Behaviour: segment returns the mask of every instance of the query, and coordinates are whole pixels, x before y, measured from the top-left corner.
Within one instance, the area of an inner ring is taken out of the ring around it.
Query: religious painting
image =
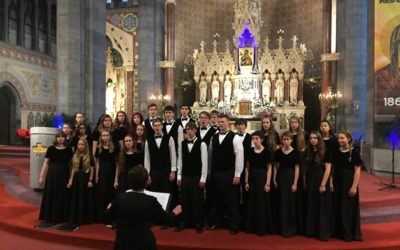
[[[246,48],[240,48],[239,51],[239,62],[241,67],[250,66],[252,67],[254,62],[254,48],[248,47],[244,47]]]
[[[387,1],[375,0],[375,60],[374,64],[375,74],[375,115],[376,121],[386,121],[394,118],[394,116],[400,112],[400,56],[399,52],[400,48],[400,2],[396,1]]]

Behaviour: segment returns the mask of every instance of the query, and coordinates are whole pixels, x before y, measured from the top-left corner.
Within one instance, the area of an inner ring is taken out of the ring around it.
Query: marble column
[[[165,94],[170,96],[172,101],[174,98],[174,82],[175,60],[175,7],[176,3],[175,0],[167,0],[165,8],[166,8],[166,40],[165,42],[166,52],[164,64],[165,74]]]
[[[325,54],[330,54],[331,50],[331,16],[332,0],[323,0],[322,27],[322,43],[323,49],[321,57],[322,69],[321,86],[321,93],[326,94],[331,86],[331,72],[330,61],[322,59]],[[321,102],[321,120],[325,119],[328,113],[328,104],[325,102]]]

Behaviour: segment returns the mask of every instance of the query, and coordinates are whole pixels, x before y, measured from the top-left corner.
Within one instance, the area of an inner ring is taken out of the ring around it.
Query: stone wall
[[[7,86],[15,90],[17,101],[20,105],[19,109],[17,128],[27,128],[27,123],[28,115],[31,111],[35,115],[41,111],[43,116],[45,112],[52,112],[56,110],[57,90],[57,77],[56,62],[55,58],[50,57],[28,50],[18,47],[6,44],[0,42],[0,86]]]

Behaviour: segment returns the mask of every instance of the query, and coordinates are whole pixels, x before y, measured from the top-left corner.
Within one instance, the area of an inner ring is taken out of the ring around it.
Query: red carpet
[[[234,250],[244,249],[248,250],[265,249],[294,249],[298,250],[307,249],[393,249],[400,250],[400,221],[372,224],[363,224],[362,229],[364,241],[347,243],[333,238],[327,242],[322,242],[315,239],[298,236],[289,239],[285,239],[277,235],[272,236],[260,237],[243,233],[233,236],[229,234],[227,230],[206,231],[202,234],[197,234],[192,230],[188,230],[178,233],[174,232],[173,229],[163,230],[156,228],[154,230],[160,250],[199,249],[219,249]],[[7,231],[6,236],[15,235],[15,240],[23,240],[28,238],[27,242],[18,242],[22,248],[38,249],[28,243],[40,245],[43,241],[43,249],[68,249],[61,246],[74,246],[93,249],[112,249],[113,241],[115,232],[99,224],[84,226],[75,232],[65,233],[54,230],[36,230],[32,227],[38,223],[38,206],[29,205],[8,194],[5,190],[4,184],[0,184],[0,229]],[[400,191],[394,190],[376,191],[381,187],[380,180],[376,177],[363,173],[360,184],[361,204],[363,209],[374,209],[378,210],[383,207],[400,204]],[[29,174],[28,159],[2,158],[0,164],[0,168],[6,167],[11,169],[23,179]],[[6,242],[8,248],[21,249],[17,245],[7,244],[11,239],[3,241],[4,232],[0,233],[2,248]]]

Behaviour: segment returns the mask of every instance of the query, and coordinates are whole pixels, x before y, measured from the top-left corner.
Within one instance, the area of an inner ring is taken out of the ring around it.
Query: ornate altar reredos
[[[288,128],[288,117],[295,115],[303,119],[305,108],[303,101],[303,87],[304,63],[307,50],[304,44],[298,45],[298,37],[292,36],[292,48],[283,48],[284,37],[280,36],[274,49],[270,48],[269,38],[265,38],[262,43],[260,32],[263,23],[261,19],[261,0],[237,0],[234,6],[234,19],[233,28],[235,32],[233,38],[233,47],[231,51],[229,39],[225,43],[225,51],[217,51],[217,40],[213,42],[211,51],[206,51],[204,40],[200,44],[200,50],[194,50],[194,78],[196,85],[196,101],[193,106],[193,111],[197,113],[205,110],[209,111],[215,109],[233,117],[252,118],[269,114],[277,118],[277,130],[284,130]]]

